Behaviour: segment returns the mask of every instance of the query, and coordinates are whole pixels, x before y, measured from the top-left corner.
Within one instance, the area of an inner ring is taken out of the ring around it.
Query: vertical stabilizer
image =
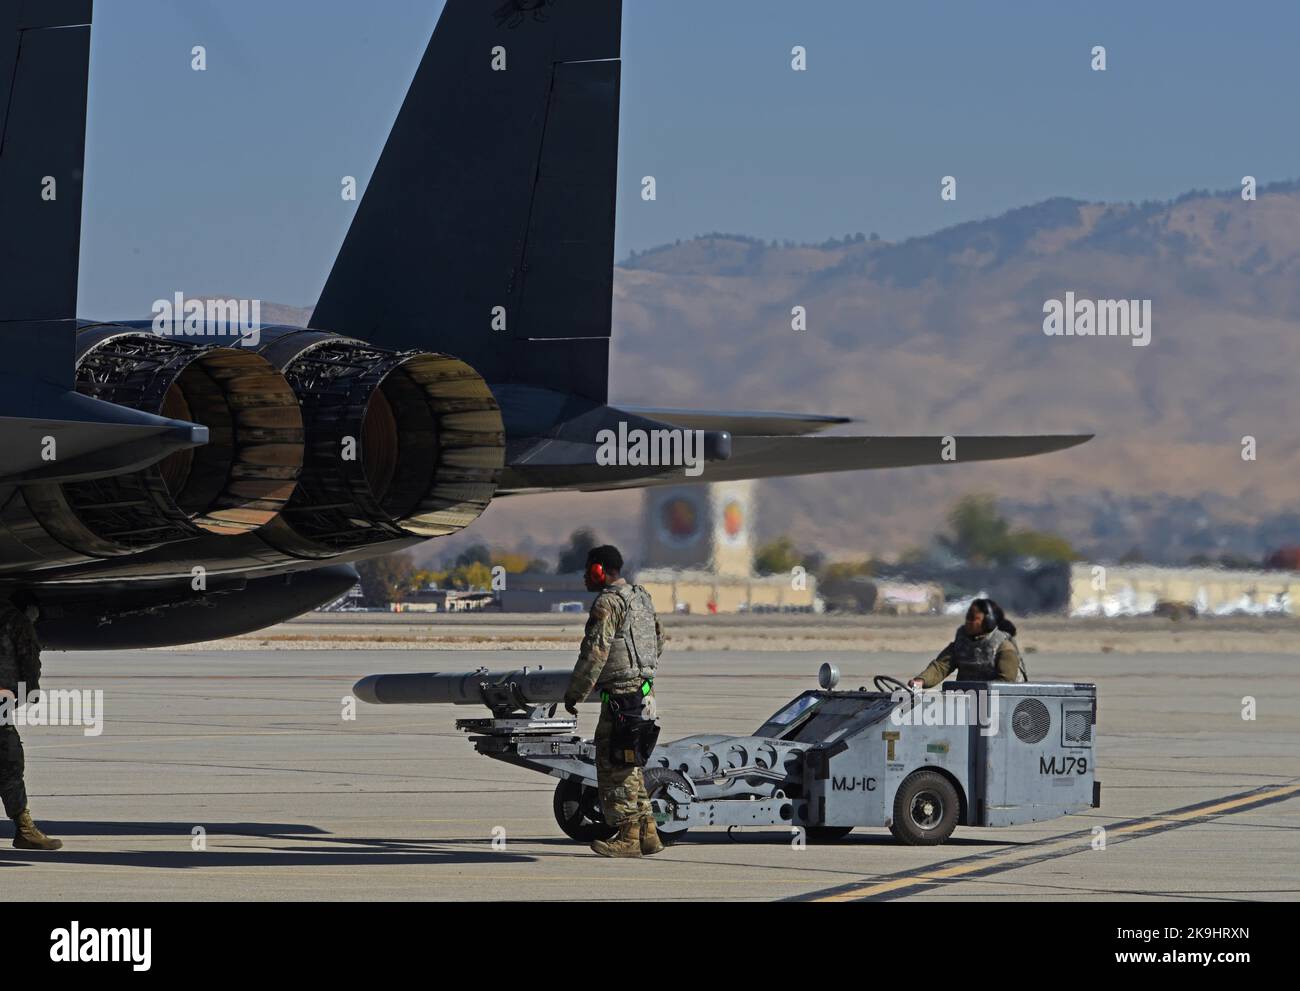
[[[10,375],[72,388],[92,5],[91,0],[0,0],[0,342]]]
[[[448,0],[313,317],[312,326],[401,349],[423,349],[453,354],[474,366],[490,382],[541,386],[603,402],[606,398],[612,291],[620,82],[621,0]],[[506,330],[492,328],[493,311],[504,307]]]

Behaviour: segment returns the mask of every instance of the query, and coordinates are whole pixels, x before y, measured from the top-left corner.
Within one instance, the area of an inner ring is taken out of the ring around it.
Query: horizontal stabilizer
[[[147,467],[174,452],[208,443],[208,428],[197,424],[160,417],[51,386],[43,382],[0,373],[0,450],[4,450],[0,483],[74,481],[121,474]]]
[[[823,415],[757,411],[719,411],[663,409],[619,405],[618,409],[644,418],[684,429],[725,432],[735,436],[798,436],[816,433],[852,422],[849,418]]]
[[[670,484],[702,483],[887,468],[968,463],[1026,457],[1067,449],[1088,441],[1092,435],[933,437],[806,437],[738,435],[731,438],[730,458],[708,462],[699,476],[689,478],[682,467],[664,468],[596,464],[593,444],[591,464],[560,466],[509,465],[498,494],[561,490],[602,491]]]

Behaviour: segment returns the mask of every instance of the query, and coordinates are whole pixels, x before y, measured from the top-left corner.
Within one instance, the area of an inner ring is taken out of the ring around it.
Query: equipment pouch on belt
[[[644,767],[657,742],[660,730],[657,722],[644,716],[644,692],[638,692],[619,695],[607,695],[604,700],[614,718],[610,738],[610,758],[613,765]]]

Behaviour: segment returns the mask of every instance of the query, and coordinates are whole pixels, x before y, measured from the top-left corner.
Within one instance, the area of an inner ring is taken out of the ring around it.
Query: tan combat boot
[[[642,856],[651,856],[663,851],[665,847],[659,837],[653,815],[648,815],[642,818],[639,839],[640,852]]]
[[[639,858],[641,854],[640,835],[641,821],[638,817],[624,820],[620,825],[618,836],[610,840],[597,840],[591,844],[591,849],[601,856],[616,858]]]
[[[15,821],[15,834],[12,847],[22,850],[37,850],[54,851],[62,848],[63,844],[61,840],[46,836],[34,823],[29,809],[25,809]]]

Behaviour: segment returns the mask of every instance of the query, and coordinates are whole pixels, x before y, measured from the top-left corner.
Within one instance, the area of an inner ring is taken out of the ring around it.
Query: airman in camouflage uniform
[[[909,682],[914,687],[931,688],[943,682],[955,669],[959,680],[968,681],[1017,682],[1025,679],[1023,662],[1015,639],[1016,627],[1004,614],[1000,606],[991,599],[975,599],[969,607],[964,625],[958,628],[953,641],[919,674]]]
[[[616,717],[608,702],[609,696],[640,695],[642,700],[641,717],[653,721],[658,714],[653,689],[654,668],[663,648],[663,633],[648,593],[641,586],[629,585],[620,575],[623,561],[614,547],[600,547],[590,551],[586,577],[588,590],[599,592],[591,610],[577,662],[564,701],[566,708],[576,715],[576,706],[599,687],[602,695],[601,711],[594,738],[599,799],[606,822],[620,830],[615,840],[593,842],[592,850],[606,857],[633,857],[656,854],[664,849],[657,833],[641,767],[629,759],[616,759],[610,744]]]
[[[21,738],[12,718],[21,688],[29,696],[38,691],[41,671],[40,652],[31,614],[36,612],[35,603],[28,604],[24,612],[8,601],[0,601],[0,698],[5,702],[0,708],[0,794],[5,812],[15,823],[14,848],[30,850],[56,850],[62,848],[62,841],[48,837],[37,828],[28,809],[24,778],[25,763]]]

